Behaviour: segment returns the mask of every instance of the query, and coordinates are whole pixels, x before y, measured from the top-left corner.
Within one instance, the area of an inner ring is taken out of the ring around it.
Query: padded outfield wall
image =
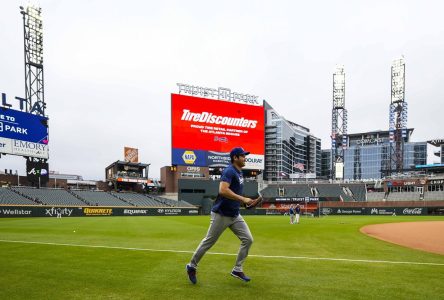
[[[167,208],[154,208],[132,207],[86,207],[64,206],[8,206],[0,206],[0,217],[57,217],[58,213],[63,217],[77,217],[100,216],[170,216],[175,215],[190,216],[199,214],[199,210],[196,208],[181,208],[177,207]]]

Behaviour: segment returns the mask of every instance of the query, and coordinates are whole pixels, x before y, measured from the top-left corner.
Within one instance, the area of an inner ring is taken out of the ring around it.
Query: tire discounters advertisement
[[[264,106],[242,104],[219,100],[208,99],[176,94],[172,94],[172,165],[178,165],[220,167],[226,166],[230,163],[229,154],[230,150],[235,147],[242,147],[251,154],[247,156],[245,169],[264,169]]]

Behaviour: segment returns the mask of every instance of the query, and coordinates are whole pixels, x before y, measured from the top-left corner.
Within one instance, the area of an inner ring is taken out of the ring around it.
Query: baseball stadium
[[[327,148],[322,149],[321,139],[313,135],[309,128],[292,121],[272,107],[272,103],[252,94],[241,93],[224,87],[212,88],[178,82],[167,95],[171,98],[170,130],[164,133],[171,141],[170,153],[165,154],[171,162],[159,170],[160,178],[150,177],[150,162],[140,162],[138,148],[123,146],[123,156],[102,167],[103,180],[85,180],[82,175],[61,173],[50,169],[50,117],[45,110],[52,105],[44,100],[42,7],[31,5],[20,7],[24,34],[25,96],[15,98],[4,92],[0,109],[0,163],[13,156],[23,157],[26,163],[26,176],[0,167],[0,299],[362,299],[441,299],[444,291],[444,139],[414,142],[414,128],[407,127],[407,103],[405,99],[405,62],[403,58],[393,61],[391,70],[392,92],[387,130],[348,133],[348,116],[345,104],[345,70],[340,65],[333,74],[331,128],[326,128],[330,135]],[[233,222],[220,231],[197,267],[193,262],[204,241],[209,238],[217,218],[241,218],[248,232],[241,235]],[[222,209],[224,201],[237,202],[237,215],[231,216]],[[239,259],[246,235],[249,243],[243,260]],[[228,173],[232,169],[241,187],[237,189]],[[231,192],[223,190],[224,183]]]

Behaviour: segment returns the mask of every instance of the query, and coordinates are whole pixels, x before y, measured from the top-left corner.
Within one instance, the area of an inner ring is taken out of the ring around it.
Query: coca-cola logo
[[[406,215],[421,215],[422,213],[422,209],[424,208],[406,208],[403,210],[403,214]]]

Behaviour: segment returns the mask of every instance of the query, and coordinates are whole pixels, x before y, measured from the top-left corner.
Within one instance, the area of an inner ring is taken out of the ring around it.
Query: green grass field
[[[425,265],[322,260],[312,260],[304,258],[289,258],[249,257],[244,267],[245,273],[253,278],[249,284],[229,276],[236,256],[207,254],[200,263],[197,286],[190,284],[185,272],[185,265],[191,257],[190,253],[141,251],[134,250],[0,242],[0,299],[429,299],[438,299],[444,297],[444,265]],[[255,255],[374,260],[435,263],[444,264],[444,256],[413,250],[374,239],[360,233],[359,228],[367,224],[407,221],[444,220],[444,217],[424,217],[332,216],[321,218],[303,218],[300,225],[290,225],[286,216],[246,216],[247,221],[255,239],[250,254]],[[30,218],[0,219],[0,240],[7,240],[121,247],[194,251],[208,229],[209,216],[193,217],[114,217],[52,218]],[[228,229],[210,252],[236,253],[239,246],[237,238]]]

